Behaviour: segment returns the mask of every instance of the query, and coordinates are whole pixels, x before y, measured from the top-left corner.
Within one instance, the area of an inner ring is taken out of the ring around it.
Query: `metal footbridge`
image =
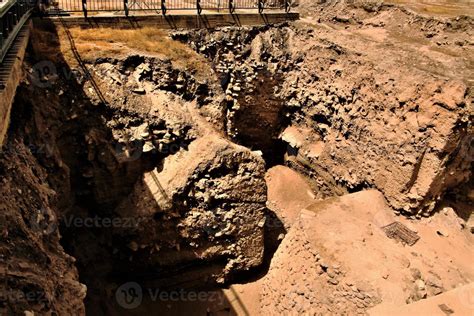
[[[115,12],[117,15],[121,13],[127,16],[145,13],[156,13],[165,15],[171,11],[183,11],[194,12],[199,15],[205,10],[222,13],[226,12],[230,13],[234,13],[238,10],[257,10],[260,14],[267,10],[272,10],[277,9],[289,12],[291,5],[290,0],[58,0],[52,3],[54,9],[49,12],[58,14],[67,13],[81,13],[86,17],[90,14],[96,14],[106,12]]]
[[[5,57],[9,49],[25,23],[29,18],[35,6],[33,3],[23,0],[12,0],[8,1],[0,1],[0,6],[0,63],[3,63]]]

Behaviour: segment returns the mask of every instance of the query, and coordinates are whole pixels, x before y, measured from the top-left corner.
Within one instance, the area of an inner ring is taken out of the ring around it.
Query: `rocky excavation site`
[[[47,19],[36,18],[23,68],[24,75],[14,100],[8,136],[0,152],[0,315],[384,315],[474,315],[474,129],[473,125],[474,41],[473,2],[447,1],[427,12],[400,2],[365,0],[301,1],[293,8],[301,13],[299,21],[274,25],[167,31],[149,28],[128,30],[72,28]]]

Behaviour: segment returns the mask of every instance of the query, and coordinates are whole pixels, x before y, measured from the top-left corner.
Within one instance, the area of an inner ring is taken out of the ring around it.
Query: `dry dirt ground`
[[[167,315],[411,315],[465,315],[474,314],[473,269],[474,150],[473,109],[474,31],[470,5],[440,6],[401,6],[375,1],[301,1],[301,20],[292,24],[207,30],[158,31],[154,30],[67,29],[44,20],[36,22],[25,66],[25,78],[17,91],[7,143],[0,154],[0,235],[0,313],[8,315],[90,314],[95,315],[141,315],[152,312]],[[456,17],[460,9],[467,15]]]

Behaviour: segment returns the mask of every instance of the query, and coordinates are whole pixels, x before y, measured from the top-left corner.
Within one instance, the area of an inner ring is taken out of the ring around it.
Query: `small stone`
[[[447,216],[448,215],[451,213],[451,214],[455,212],[453,208],[451,207],[444,207],[442,210],[443,214]]]
[[[327,275],[331,278],[335,278],[336,274],[335,276],[334,270],[330,269],[327,270]]]
[[[93,178],[94,174],[93,169],[90,168],[86,169],[84,172],[83,170],[82,176],[85,178]]]
[[[442,281],[437,277],[433,275],[428,278],[425,283],[431,288],[434,289],[440,289],[440,292],[438,292],[438,294],[440,293],[444,287]],[[437,292],[436,290],[435,292]],[[435,294],[436,296],[436,293]]]
[[[413,278],[413,279],[418,280],[416,279],[421,279],[421,273],[419,269],[415,268],[414,268],[412,269],[411,270],[411,274]]]
[[[318,274],[318,275],[322,275],[324,272],[325,271],[321,268],[322,267],[318,265],[316,269]]]
[[[441,236],[447,237],[450,235],[445,231],[441,230],[437,230],[437,234]]]
[[[423,280],[419,279],[415,281],[415,284],[418,290],[420,291],[424,291],[426,288],[426,286]]]
[[[152,131],[153,135],[157,136],[166,134],[166,130],[154,130]]]
[[[328,281],[328,283],[335,285],[337,285],[339,283],[336,279],[330,278]]]
[[[138,249],[138,244],[134,241],[130,242],[128,245],[129,249],[131,249],[133,251],[137,251]]]
[[[264,156],[263,155],[263,152],[259,150],[255,150],[257,151],[253,151],[251,152],[260,157]]]
[[[141,88],[138,88],[134,89],[131,91],[137,94],[144,94],[146,93],[145,89]]]
[[[143,151],[144,153],[153,151],[155,148],[153,144],[152,143],[147,141],[147,143],[146,141],[143,147]]]

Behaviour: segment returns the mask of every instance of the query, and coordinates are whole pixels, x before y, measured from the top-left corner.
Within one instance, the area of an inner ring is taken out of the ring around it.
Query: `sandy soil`
[[[268,200],[267,204],[269,208],[279,215],[279,217],[288,229],[298,216],[299,211],[314,201],[314,194],[309,185],[302,176],[293,170],[287,167],[278,165],[268,170],[266,176],[266,180],[268,188]]]

